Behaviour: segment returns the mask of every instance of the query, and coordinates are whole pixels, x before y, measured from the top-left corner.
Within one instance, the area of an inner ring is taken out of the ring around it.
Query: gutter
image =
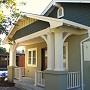
[[[88,37],[81,41],[80,43],[81,55],[81,86],[82,90],[84,90],[84,85],[85,87],[84,80],[84,61],[83,57],[84,59],[83,52],[83,46],[84,44],[83,43],[88,40],[90,39],[90,31],[88,29]]]

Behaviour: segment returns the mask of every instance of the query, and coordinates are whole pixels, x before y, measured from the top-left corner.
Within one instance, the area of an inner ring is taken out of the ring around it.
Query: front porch
[[[86,33],[86,29],[82,28],[79,27],[75,25],[75,26],[71,23],[66,22],[65,20],[59,19],[50,18],[42,16],[32,15],[30,13],[30,18],[34,18],[38,20],[34,21],[36,22],[30,23],[26,26],[24,24],[23,28],[18,28],[20,29],[14,28],[17,31],[13,30],[11,36],[9,36],[15,40],[16,41],[9,41],[7,37],[6,43],[11,43],[10,48],[10,58],[8,71],[9,75],[8,78],[12,83],[13,79],[16,84],[16,86],[21,86],[24,88],[26,85],[28,90],[29,89],[41,90],[34,87],[43,87],[43,90],[45,87],[45,90],[65,90],[69,89],[74,90],[72,89],[78,90],[81,88],[81,84],[80,75],[81,71],[80,54],[80,43],[83,38],[84,35],[81,35]],[[19,46],[25,46],[25,69],[17,68],[16,63],[16,48]],[[47,49],[47,53],[46,56],[44,51],[42,55],[42,49]]]
[[[35,79],[29,77],[25,77],[25,73],[24,72],[25,68],[22,68],[18,67],[20,68],[15,68],[14,80],[15,86],[22,89],[31,90],[44,90],[45,88],[45,76],[44,71],[37,71],[36,69],[35,74]],[[67,75],[67,90],[74,90],[72,89],[79,90],[80,88],[80,72],[79,71],[77,72],[68,72]]]

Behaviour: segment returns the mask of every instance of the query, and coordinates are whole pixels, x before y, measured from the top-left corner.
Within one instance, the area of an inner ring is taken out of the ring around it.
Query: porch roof
[[[26,13],[27,17],[32,18],[38,20],[38,21],[36,21],[31,24],[28,25],[18,30],[23,30],[28,29],[29,31],[30,27],[34,27],[33,28],[37,29],[37,25],[36,27],[34,25],[38,22],[38,26],[40,21],[42,23],[46,24],[45,28],[44,26],[43,26],[38,29],[38,32],[40,28],[42,30],[49,27],[52,28],[50,29],[54,28],[65,25],[72,26],[76,28],[76,27],[82,29],[88,30],[89,28],[89,27],[84,25],[73,22],[68,20],[62,19],[58,19],[44,16],[36,15],[28,13]],[[12,28],[16,27],[14,25],[9,32],[9,33],[6,37],[3,42],[4,44],[7,43],[8,43],[8,38],[10,37],[11,38],[16,34],[17,34],[15,30]],[[26,30],[24,34],[25,34],[25,36],[28,35],[28,33],[26,34]],[[17,22],[18,24],[18,20],[21,18],[18,18]],[[14,39],[17,39],[17,37],[14,37]],[[43,27],[43,28],[42,29],[42,27]],[[20,31],[19,32],[20,34]],[[34,33],[34,32],[33,31],[33,33]],[[31,32],[31,34],[32,34],[32,33]],[[20,37],[19,36],[19,38],[20,38]]]

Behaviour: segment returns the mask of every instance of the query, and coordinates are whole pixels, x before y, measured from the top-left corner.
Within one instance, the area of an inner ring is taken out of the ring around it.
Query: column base
[[[54,70],[50,71],[51,70],[46,70],[44,71],[45,75],[45,90],[67,90],[67,71],[52,71]]]
[[[17,66],[9,66],[7,67],[8,69],[8,81],[12,83],[13,82],[15,69]]]

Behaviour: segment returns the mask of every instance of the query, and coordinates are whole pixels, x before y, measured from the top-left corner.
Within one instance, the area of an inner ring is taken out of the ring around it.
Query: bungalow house
[[[43,89],[48,90],[69,90],[67,89],[74,90],[89,90],[90,88],[90,70],[89,72],[90,64],[90,54],[89,56],[90,50],[90,41],[89,43],[90,37],[90,1],[88,0],[53,0],[49,5],[43,12],[41,15],[36,15],[28,13],[23,13],[28,16],[26,17],[28,18],[18,18],[17,23],[17,25],[12,27],[9,33],[6,38],[5,37],[4,43],[9,43],[9,38],[13,38],[14,41],[11,41],[10,48],[10,60],[8,68],[8,77],[9,81],[13,81],[20,87],[26,88],[25,86],[29,87],[28,88],[27,90],[34,90],[32,89],[41,90]],[[23,78],[22,75],[22,71],[23,70],[19,69],[19,73],[16,69],[16,64],[15,60],[16,50],[17,46],[25,46],[25,74]],[[34,85],[31,81],[29,84],[29,80],[33,80],[35,81]],[[18,79],[18,82],[15,81],[14,77]],[[35,88],[35,87],[39,87],[40,88]],[[22,85],[19,84],[22,83]],[[16,75],[18,74],[19,76]],[[27,81],[28,83],[25,82]]]

